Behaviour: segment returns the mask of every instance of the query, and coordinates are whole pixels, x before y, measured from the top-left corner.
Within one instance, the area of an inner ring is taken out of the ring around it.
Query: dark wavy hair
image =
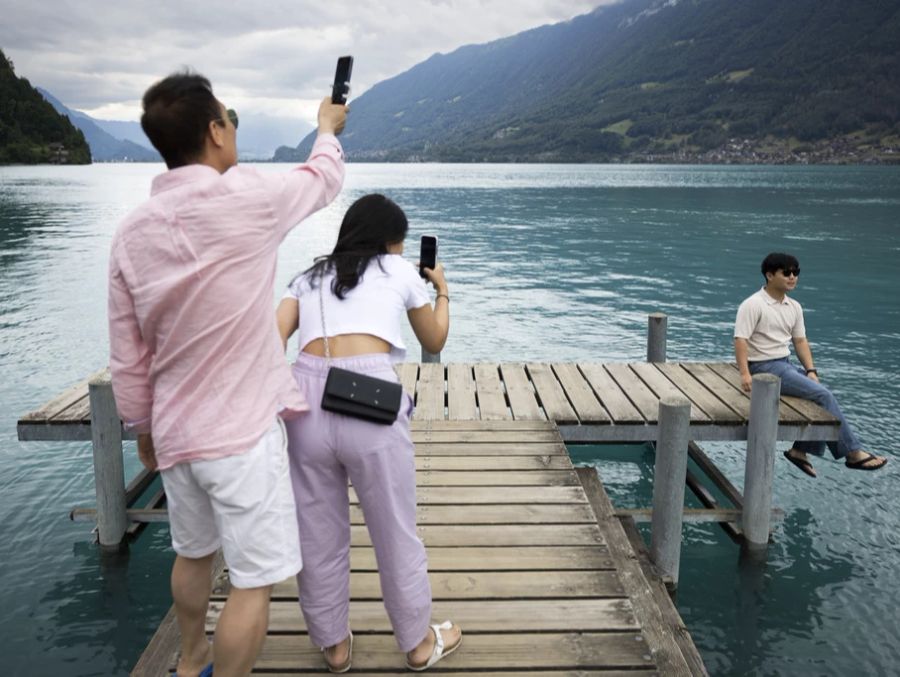
[[[221,116],[220,104],[215,97],[208,79],[196,73],[187,70],[170,75],[147,89],[142,101],[143,110],[141,125],[146,135],[171,169],[187,165],[195,161],[203,153],[206,134],[209,123]]]
[[[355,201],[348,209],[343,219],[334,249],[329,255],[317,258],[312,266],[300,275],[308,275],[311,287],[315,287],[317,281],[326,271],[337,270],[330,289],[342,301],[346,293],[356,287],[372,259],[387,253],[387,246],[404,241],[408,228],[408,220],[402,209],[386,196],[379,194],[368,194]]]
[[[769,279],[765,276],[770,272],[774,274],[779,270],[795,269],[799,268],[799,262],[797,258],[787,253],[774,252],[767,255],[761,264],[761,271],[765,279]]]

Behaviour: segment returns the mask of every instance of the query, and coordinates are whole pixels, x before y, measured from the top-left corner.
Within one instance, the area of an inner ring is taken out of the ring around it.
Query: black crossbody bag
[[[396,419],[402,401],[402,386],[398,383],[373,377],[337,367],[329,367],[321,404],[323,410],[390,426]],[[320,280],[319,299],[326,361],[330,363],[330,354],[324,309],[324,270]]]

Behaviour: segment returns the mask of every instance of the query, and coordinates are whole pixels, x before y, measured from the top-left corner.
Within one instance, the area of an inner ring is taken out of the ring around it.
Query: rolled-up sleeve
[[[108,302],[108,314],[110,345],[110,361],[111,381],[119,415],[126,427],[140,433],[151,432],[152,390],[150,379],[151,353],[142,336],[137,319],[132,298],[114,254],[110,260]]]
[[[278,177],[274,186],[273,200],[278,220],[277,236],[280,243],[290,230],[306,217],[324,207],[335,199],[342,187],[345,173],[343,150],[337,138],[332,134],[320,134],[313,145],[307,162]]]

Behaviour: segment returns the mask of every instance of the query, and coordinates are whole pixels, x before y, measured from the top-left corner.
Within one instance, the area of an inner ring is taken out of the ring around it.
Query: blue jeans
[[[860,450],[862,445],[843,415],[835,398],[828,388],[806,376],[804,368],[792,365],[787,357],[776,359],[749,363],[750,374],[765,373],[773,374],[781,379],[781,395],[793,396],[812,401],[832,414],[840,420],[839,438],[837,442],[827,442],[828,447],[836,460],[845,457],[852,451]],[[799,451],[819,456],[823,455],[827,443],[820,441],[797,441],[792,446]]]

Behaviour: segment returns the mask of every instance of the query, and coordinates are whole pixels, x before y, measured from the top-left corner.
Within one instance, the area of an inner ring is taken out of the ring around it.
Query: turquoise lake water
[[[731,359],[731,329],[737,304],[761,285],[759,262],[769,250],[786,250],[799,256],[803,273],[797,290],[821,378],[834,390],[867,447],[892,457],[879,473],[850,472],[828,458],[818,461],[819,478],[811,481],[777,455],[774,504],[785,512],[764,568],[741,567],[737,549],[716,526],[686,525],[677,605],[712,675],[875,675],[900,673],[897,638],[900,556],[900,380],[900,168],[443,165],[360,165],[350,165],[344,191],[334,204],[294,231],[282,246],[277,280],[280,286],[332,244],[345,207],[365,192],[385,192],[406,209],[411,221],[408,255],[414,260],[420,233],[437,234],[453,297],[451,333],[443,361],[639,360],[645,358],[647,313],[668,312],[670,360]],[[107,675],[128,673],[171,603],[167,580],[172,557],[165,526],[152,526],[119,559],[103,559],[92,542],[89,524],[68,521],[71,508],[94,505],[90,444],[18,443],[15,419],[106,363],[105,284],[109,240],[118,220],[145,197],[159,165],[98,165],[90,167],[0,167],[0,562],[0,632],[4,675]],[[649,506],[654,456],[648,448],[573,448],[575,460],[595,465],[617,506]],[[737,486],[743,483],[742,446],[710,443],[705,449]],[[131,476],[139,465],[129,447],[125,471]],[[407,331],[412,359],[419,348]],[[286,168],[261,164],[261,172]]]

